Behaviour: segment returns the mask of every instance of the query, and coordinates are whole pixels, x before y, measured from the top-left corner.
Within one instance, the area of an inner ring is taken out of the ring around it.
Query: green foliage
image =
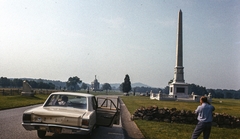
[[[13,78],[12,83],[14,87],[18,87],[18,88],[23,86],[23,81],[20,79],[14,79]]]
[[[240,97],[240,90],[236,91],[236,90],[219,89],[207,89],[207,91],[211,93],[214,98],[232,98],[239,99]]]
[[[128,109],[130,112],[131,113],[135,112],[136,109],[142,106],[148,107],[149,106],[156,105],[161,108],[161,107],[176,108],[179,110],[183,109],[188,110],[195,110],[199,103],[195,102],[187,102],[169,101],[164,101],[152,100],[148,97],[142,96],[132,96],[126,97],[122,96],[124,103],[127,105]]]
[[[4,88],[5,87],[11,86],[10,85],[10,79],[8,79],[5,77],[1,77],[0,80],[0,86]]]
[[[192,94],[193,91],[195,95],[199,95],[204,96],[205,94],[208,95],[208,93],[205,87],[193,84],[189,84],[188,90],[188,94]]]
[[[157,139],[161,138],[166,139],[182,139],[191,138],[191,135],[195,127],[195,125],[194,125],[171,123],[153,121],[139,120],[135,120],[135,122],[145,137],[147,139]],[[149,106],[156,105],[160,108],[166,107],[169,108],[176,108],[179,110],[183,110],[181,109],[194,111],[200,103],[196,102],[190,102],[170,101],[166,101],[150,100],[149,97],[137,96],[123,96],[120,98],[122,98],[130,113],[133,114],[136,110],[138,108],[142,106],[148,107]],[[212,104],[216,108],[215,113],[225,113],[234,116],[240,117],[240,100],[228,99],[213,99]],[[224,128],[212,127],[210,138],[217,139],[231,139],[229,138],[235,139],[239,138],[239,135],[240,129],[228,129]],[[203,138],[202,135],[198,138]]]
[[[69,77],[68,81],[67,81],[66,85],[70,91],[71,90],[76,91],[78,89],[81,89],[79,88],[78,88],[78,84],[82,83],[82,81],[80,80],[81,79],[76,76],[73,77]]]
[[[102,87],[102,90],[111,90],[111,85],[108,83],[104,83]]]
[[[38,81],[40,82],[33,81],[35,80],[29,80],[31,81],[27,81],[30,85],[32,88],[48,89],[55,89],[55,85],[52,83],[45,83],[41,80]]]
[[[81,89],[85,89],[84,90],[88,88],[88,87],[86,83],[82,83]]]
[[[14,87],[19,88],[23,86],[23,80],[21,79],[14,79],[12,80],[5,77],[1,77],[0,80],[0,87],[4,88],[9,87]],[[40,80],[36,82],[35,80],[29,80],[31,81],[26,80],[30,85],[32,88],[47,89],[55,89],[55,85],[52,83],[44,83],[40,78]]]
[[[139,120],[135,120],[136,123],[145,137],[147,139],[190,139],[193,131],[195,127],[195,125],[180,124],[174,123],[159,122],[153,121]],[[235,139],[239,138],[239,134],[240,129],[228,129],[224,128],[212,127],[212,128],[210,136],[211,139]],[[203,138],[202,133],[199,138],[200,139],[202,139]]]
[[[124,82],[122,84],[122,91],[127,93],[131,91],[131,84],[129,75],[127,74],[124,79]]]

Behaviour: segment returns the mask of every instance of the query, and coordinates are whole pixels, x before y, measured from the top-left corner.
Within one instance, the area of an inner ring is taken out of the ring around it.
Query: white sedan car
[[[57,92],[51,94],[47,99],[43,105],[29,110],[26,110],[23,114],[22,121],[23,119],[22,126],[27,130],[37,130],[37,134],[39,138],[45,138],[46,132],[50,132],[58,134],[86,134],[90,139],[90,134],[95,127],[96,126],[106,126],[110,127],[114,124],[119,124],[120,116],[120,112],[119,97],[108,98],[102,98],[98,97],[97,100],[94,95],[81,93],[71,92]]]

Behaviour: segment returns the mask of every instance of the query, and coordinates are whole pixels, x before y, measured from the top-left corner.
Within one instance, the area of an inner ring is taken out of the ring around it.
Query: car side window
[[[93,109],[96,110],[97,108],[97,102],[95,97],[92,97],[92,101]]]
[[[48,103],[47,101],[46,106],[54,106],[57,102],[57,96],[56,95],[52,95],[48,100]]]

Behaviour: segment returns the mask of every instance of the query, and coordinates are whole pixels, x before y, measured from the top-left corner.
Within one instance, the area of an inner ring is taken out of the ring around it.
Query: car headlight
[[[82,126],[88,127],[89,125],[89,119],[82,119]]]
[[[22,121],[26,123],[31,122],[31,114],[23,114]]]

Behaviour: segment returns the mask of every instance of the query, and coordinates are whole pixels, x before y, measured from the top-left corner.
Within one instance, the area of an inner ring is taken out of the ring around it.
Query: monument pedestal
[[[174,96],[176,98],[187,98],[189,97],[188,92],[188,84],[187,84],[183,82],[174,82],[170,84],[169,87],[169,95]]]

